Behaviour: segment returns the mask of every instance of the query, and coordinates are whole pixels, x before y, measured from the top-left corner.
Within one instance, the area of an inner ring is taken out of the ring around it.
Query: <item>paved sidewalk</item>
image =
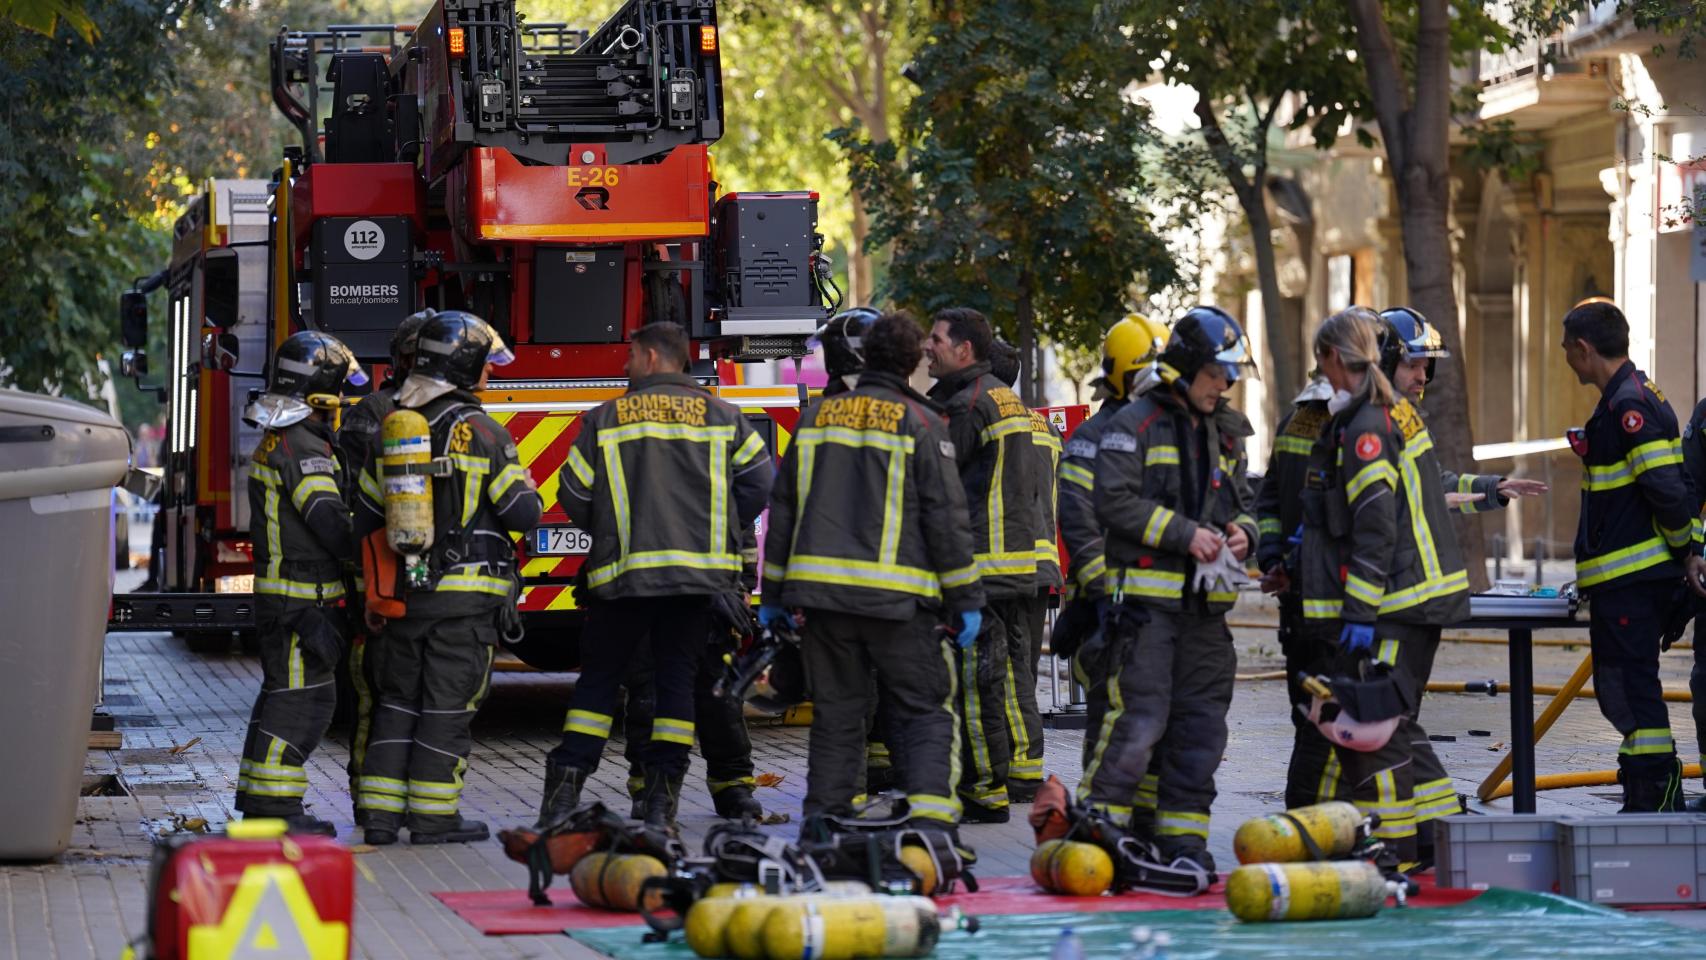
[[[235,655],[197,656],[166,634],[111,635],[107,642],[107,703],[126,739],[123,750],[89,754],[90,772],[117,774],[132,795],[84,798],[71,851],[56,864],[0,867],[0,960],[115,958],[126,940],[144,930],[146,870],[152,839],[174,829],[175,817],[204,817],[214,829],[228,820],[239,751],[259,669],[256,659]],[[364,958],[595,957],[566,937],[483,937],[435,901],[432,891],[524,888],[526,874],[492,843],[415,849],[404,845],[358,855],[356,956]],[[543,752],[555,739],[568,687],[566,677],[504,673],[478,720],[463,809],[497,828],[533,818]],[[1231,834],[1245,818],[1279,809],[1291,732],[1281,683],[1273,681],[1240,682],[1231,715],[1231,742],[1221,771],[1211,847],[1223,866],[1232,864]],[[1431,734],[1456,738],[1435,744],[1468,795],[1501,755],[1508,731],[1508,703],[1504,697],[1430,695],[1422,714]],[[1613,767],[1617,738],[1589,701],[1575,704],[1537,749],[1541,773]],[[759,791],[766,807],[798,819],[805,774],[806,729],[764,725],[753,732],[758,769],[785,777],[779,787]],[[314,813],[337,822],[342,840],[353,843],[343,743],[333,740],[311,759],[309,802]],[[1021,816],[1008,825],[963,827],[988,876],[1025,874],[1032,841]],[[1490,644],[1450,643],[1443,646],[1434,676],[1452,681],[1504,676],[1504,648]],[[1271,629],[1237,628],[1242,673],[1278,670],[1280,665]],[[715,821],[697,760],[683,799],[682,822],[691,844]],[[1082,735],[1077,729],[1048,732],[1046,769],[1074,786]],[[1546,793],[1541,810],[1613,812],[1617,787]],[[1537,648],[1536,682],[1561,683],[1585,654],[1585,648]],[[588,793],[624,809],[624,768],[614,746]],[[1691,653],[1677,650],[1663,659],[1667,684],[1685,685]],[[1694,751],[1687,704],[1672,704],[1673,726],[1687,753]],[[1256,607],[1238,612],[1237,623],[1255,622],[1272,613]],[[792,823],[770,829],[791,837],[798,827]],[[1699,914],[1659,914],[1685,923]],[[1042,701],[1049,703],[1049,683],[1042,681]]]

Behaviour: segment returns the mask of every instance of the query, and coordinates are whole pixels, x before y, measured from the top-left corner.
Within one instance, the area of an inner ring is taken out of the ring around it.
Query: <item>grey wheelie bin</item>
[[[105,413],[69,400],[0,389],[0,860],[37,860],[55,857],[66,849],[75,822],[110,595],[113,568],[111,488],[127,477],[132,447],[125,429]]]

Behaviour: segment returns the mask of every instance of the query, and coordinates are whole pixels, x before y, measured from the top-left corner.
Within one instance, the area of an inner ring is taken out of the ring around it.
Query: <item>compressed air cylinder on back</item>
[[[921,957],[931,954],[940,936],[941,925],[933,900],[916,896],[883,896],[851,898],[805,897],[772,909],[764,924],[763,940],[765,960],[862,960],[866,958]]]
[[[1252,819],[1240,825],[1234,839],[1235,854],[1242,864],[1302,862],[1323,858],[1341,857],[1350,853],[1365,836],[1366,816],[1354,805],[1347,802],[1326,802]],[[1314,855],[1304,837],[1305,830],[1320,851],[1320,858]]]
[[[1397,885],[1387,881],[1375,865],[1359,859],[1302,863],[1271,863],[1243,865],[1233,871],[1226,883],[1227,908],[1241,921],[1254,922],[1364,918],[1376,914]]]
[[[433,505],[431,477],[425,472],[432,459],[430,428],[425,418],[414,410],[398,409],[384,418],[381,429],[382,443],[379,470],[386,512],[387,541],[395,552],[409,556],[419,556],[430,549],[434,540]]]

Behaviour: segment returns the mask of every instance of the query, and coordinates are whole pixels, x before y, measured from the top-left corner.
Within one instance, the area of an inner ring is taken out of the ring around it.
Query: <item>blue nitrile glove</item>
[[[758,612],[758,621],[763,628],[770,629],[779,626],[792,627],[792,617],[781,604],[761,603]]]
[[[1339,640],[1339,647],[1342,652],[1349,654],[1369,651],[1373,648],[1375,640],[1374,628],[1372,624],[1346,623],[1343,628]]]
[[[970,648],[975,642],[981,628],[982,619],[981,612],[977,610],[971,610],[960,614],[960,628],[956,638],[957,645],[962,649]]]

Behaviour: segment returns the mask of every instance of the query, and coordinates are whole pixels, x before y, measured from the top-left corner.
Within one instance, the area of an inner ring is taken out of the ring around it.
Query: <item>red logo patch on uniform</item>
[[[1644,425],[1644,419],[1641,413],[1632,409],[1623,414],[1620,423],[1626,433],[1633,434],[1638,433]]]
[[[1362,460],[1371,460],[1380,455],[1383,447],[1380,437],[1372,432],[1367,432],[1358,437],[1355,444],[1355,451]]]

